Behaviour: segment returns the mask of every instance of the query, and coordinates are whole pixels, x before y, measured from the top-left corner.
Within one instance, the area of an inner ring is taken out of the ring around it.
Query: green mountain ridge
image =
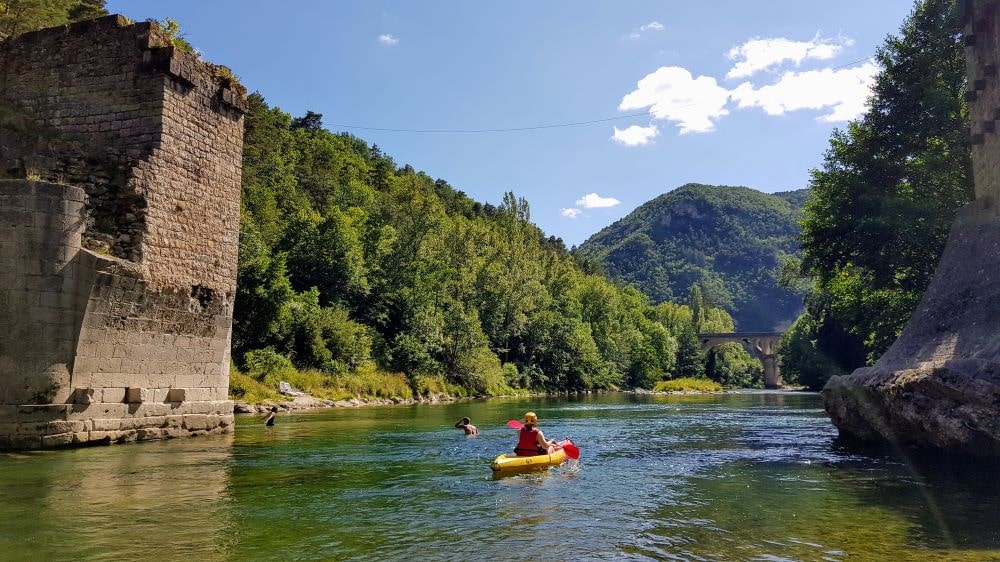
[[[786,328],[802,309],[802,294],[778,284],[782,260],[800,255],[798,221],[809,191],[799,190],[768,194],[747,187],[686,184],[645,203],[626,216],[592,236],[575,250],[578,256],[599,263],[610,277],[635,285],[655,302],[685,300],[693,283],[701,285],[707,303],[727,309],[733,316],[738,330],[769,330]]]

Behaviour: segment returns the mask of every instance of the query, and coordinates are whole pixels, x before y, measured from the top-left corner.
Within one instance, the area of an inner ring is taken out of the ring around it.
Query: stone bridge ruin
[[[782,386],[779,362],[777,350],[782,334],[774,332],[742,332],[738,333],[699,333],[698,337],[702,347],[702,351],[706,353],[715,347],[723,343],[740,343],[751,356],[760,360],[764,369],[765,388],[776,389]]]
[[[933,280],[900,337],[874,366],[859,369],[850,375],[831,378],[823,391],[826,408],[842,435],[865,441],[883,441],[899,446],[918,446],[982,456],[1000,456],[1000,129],[1000,77],[1000,0],[959,0],[959,11],[964,24],[963,39],[966,51],[972,154],[976,200],[959,212]]]
[[[0,448],[20,449],[100,442],[121,442],[230,431],[234,408],[228,398],[229,352],[237,259],[245,89],[228,72],[173,47],[154,23],[133,23],[120,15],[33,32],[0,42],[0,179],[0,253]]]

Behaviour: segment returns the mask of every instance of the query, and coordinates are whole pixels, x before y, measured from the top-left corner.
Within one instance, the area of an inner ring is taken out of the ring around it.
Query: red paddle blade
[[[514,429],[519,430],[523,428],[524,426],[521,422],[514,420],[509,420],[506,425],[511,428]]]
[[[568,457],[575,460],[578,460],[580,455],[580,451],[578,447],[571,443],[567,443],[562,446]]]

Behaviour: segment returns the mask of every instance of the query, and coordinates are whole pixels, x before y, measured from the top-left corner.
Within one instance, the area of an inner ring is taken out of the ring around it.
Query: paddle
[[[576,460],[578,460],[580,455],[580,449],[570,442],[566,444],[561,446],[569,458]],[[506,425],[513,429],[519,430],[523,428],[524,424],[516,420],[509,420]]]

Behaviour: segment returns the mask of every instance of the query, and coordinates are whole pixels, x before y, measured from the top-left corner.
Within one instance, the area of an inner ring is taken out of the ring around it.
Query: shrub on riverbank
[[[722,391],[723,387],[719,384],[707,378],[683,377],[675,379],[657,382],[654,387],[654,391],[659,392],[685,392],[689,391],[708,392],[715,392]]]
[[[415,392],[404,374],[382,372],[371,366],[365,367],[351,373],[337,374],[308,369],[298,369],[285,357],[269,349],[249,353],[247,363],[250,368],[247,373],[242,373],[235,368],[230,369],[230,397],[252,404],[281,400],[282,396],[277,391],[281,381],[289,383],[293,388],[318,398],[334,400],[396,398],[412,398]],[[463,396],[467,394],[461,386],[446,383],[443,377],[429,377],[416,393],[422,396]]]
[[[365,368],[351,374],[339,374],[332,377],[334,387],[343,393],[348,393],[350,397],[377,398],[412,398],[413,392],[404,374],[398,373],[385,373],[372,368]]]
[[[276,391],[276,386],[272,389],[251,377],[240,372],[234,367],[230,369],[229,390],[229,396],[233,399],[253,404],[258,404],[270,400],[279,400],[280,396]]]

